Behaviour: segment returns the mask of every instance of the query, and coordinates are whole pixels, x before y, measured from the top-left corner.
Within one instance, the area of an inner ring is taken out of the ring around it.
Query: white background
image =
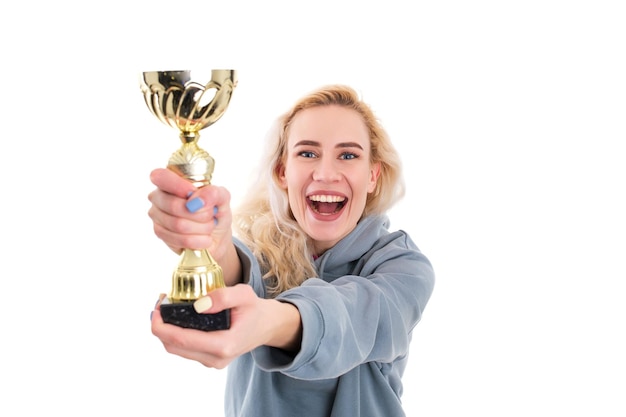
[[[626,16],[619,1],[333,1],[307,2],[118,1],[98,2],[3,2],[1,17],[0,141],[2,198],[0,217],[2,305],[0,355],[0,403],[10,416],[52,415],[221,416],[224,373],[167,354],[149,329],[149,314],[159,293],[169,289],[170,272],[178,260],[153,234],[148,216],[149,170],[163,165],[178,146],[177,134],[148,114],[137,84],[142,70],[235,68],[241,80],[223,119],[202,133],[201,145],[217,159],[213,183],[229,186],[236,202],[244,191],[262,139],[273,118],[308,91],[327,83],[350,83],[372,105],[403,155],[409,188],[407,197],[392,213],[392,227],[406,229],[433,263],[438,277],[435,292],[414,337],[410,367],[406,371],[404,400],[409,416],[626,416],[625,265],[626,236],[625,205]]]

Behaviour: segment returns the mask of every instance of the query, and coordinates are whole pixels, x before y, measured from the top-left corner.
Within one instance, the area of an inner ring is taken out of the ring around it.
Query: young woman
[[[399,156],[370,108],[347,86],[327,86],[304,97],[279,119],[271,133],[260,175],[233,220],[228,190],[212,185],[198,189],[166,168],[153,171],[150,177],[157,188],[149,195],[155,234],[177,253],[184,248],[207,248],[223,269],[227,288],[216,290],[195,302],[197,312],[212,313],[231,308],[231,329],[206,333],[163,323],[157,306],[152,319],[152,332],[161,340],[167,351],[215,368],[228,367],[225,407],[225,416],[344,416],[403,416],[401,379],[406,365],[412,331],[420,319],[435,284],[432,265],[404,231],[390,231],[386,211],[405,194]]]

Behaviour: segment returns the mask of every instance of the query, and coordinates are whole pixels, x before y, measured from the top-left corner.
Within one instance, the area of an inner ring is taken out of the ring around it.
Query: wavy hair
[[[369,132],[371,148],[370,163],[380,163],[380,174],[374,191],[367,196],[366,204],[362,217],[385,212],[404,196],[405,188],[400,157],[382,126],[370,107],[362,100],[354,89],[343,85],[330,85],[314,91],[297,101],[291,109],[276,120],[266,137],[265,153],[262,157],[258,174],[255,181],[235,213],[233,225],[235,233],[252,251],[260,263],[270,296],[274,296],[284,291],[298,286],[306,279],[317,275],[313,262],[310,238],[305,234],[296,221],[289,206],[287,191],[280,186],[279,169],[285,162],[287,155],[287,143],[291,122],[300,111],[318,106],[339,105],[353,110],[360,114]]]

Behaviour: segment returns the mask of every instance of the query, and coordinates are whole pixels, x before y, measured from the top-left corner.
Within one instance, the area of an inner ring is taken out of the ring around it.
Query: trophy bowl
[[[210,79],[207,84],[198,82],[202,76],[187,70],[181,71],[152,71],[143,73],[141,85],[146,105],[155,116],[164,123],[184,133],[194,134],[216,122],[226,111],[237,83],[236,70],[212,70]]]
[[[188,70],[180,71],[150,71],[142,73],[140,85],[146,105],[155,117],[165,124],[177,130],[182,143],[179,149],[170,156],[167,167],[199,187],[210,184],[215,162],[208,152],[198,146],[200,131],[211,125],[221,118],[230,103],[233,91],[237,84],[237,76],[235,70],[212,70],[210,77],[205,78]],[[226,310],[213,314],[197,314],[193,307],[193,302],[206,295],[211,291],[225,286],[222,270],[206,249],[183,249],[179,263],[172,276],[172,288],[168,296],[161,304],[161,314],[165,322],[188,328],[208,331],[226,329],[230,328],[230,311]]]

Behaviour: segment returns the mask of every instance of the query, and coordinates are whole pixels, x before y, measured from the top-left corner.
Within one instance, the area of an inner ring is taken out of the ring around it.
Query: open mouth
[[[324,215],[329,215],[337,213],[346,205],[347,199],[344,197],[333,195],[312,195],[307,198],[308,205],[315,212]]]

